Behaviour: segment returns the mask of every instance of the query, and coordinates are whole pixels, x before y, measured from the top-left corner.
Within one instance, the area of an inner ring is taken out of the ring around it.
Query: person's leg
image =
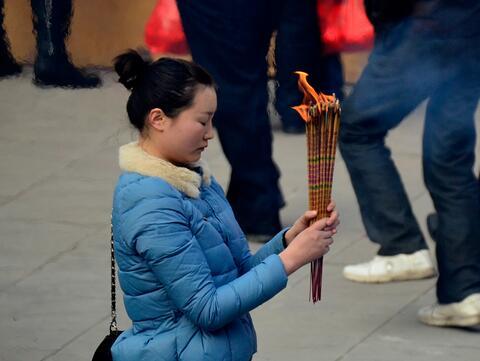
[[[0,77],[15,75],[21,73],[21,66],[16,62],[11,53],[9,44],[8,37],[4,28],[4,0],[0,0]]]
[[[293,73],[299,70],[309,73],[309,82],[315,89],[328,93],[336,93],[341,99],[341,89],[343,85],[343,77],[339,54],[326,55],[322,54],[320,37],[316,12],[316,1],[308,0],[286,0],[280,15],[277,31],[275,54],[275,59],[277,67],[276,78],[279,86],[276,93],[276,107],[281,119],[283,128],[285,132],[297,133],[305,130],[304,122],[291,107],[301,103],[303,95],[298,89],[297,78]]]
[[[437,214],[436,225],[433,234],[435,239],[439,276],[437,284],[437,296],[439,303],[446,304],[461,301],[471,294],[480,292],[480,184],[473,170],[475,158],[475,143],[476,137],[474,117],[480,95],[480,61],[470,59],[464,62],[456,56],[455,60],[459,73],[455,78],[445,82],[432,96],[428,105],[424,134],[423,162],[425,183],[432,197]]]
[[[349,98],[344,102],[339,144],[342,156],[345,161],[360,208],[362,219],[369,237],[374,242],[380,245],[378,255],[389,256],[400,254],[409,254],[427,248],[425,241],[414,215],[399,174],[392,160],[390,151],[385,144],[385,137],[389,130],[393,128],[427,96],[432,87],[431,81],[426,81],[425,72],[429,72],[427,61],[421,58],[421,49],[411,39],[407,23],[394,29],[383,38],[378,40],[366,67]]]
[[[41,86],[56,86],[80,88],[87,88],[99,86],[101,82],[97,76],[92,74],[87,74],[74,67],[69,58],[65,43],[70,31],[70,20],[72,16],[72,0],[31,0],[31,4],[33,15],[33,23],[36,34],[37,46],[37,54],[34,66],[34,84]]]
[[[343,88],[344,84],[344,78],[342,61],[339,53],[333,53],[329,54],[322,54],[319,62],[317,65],[316,71],[318,80],[318,88],[320,91],[330,95],[334,93],[339,100],[343,102],[344,96]]]
[[[273,0],[232,0],[224,1],[202,0],[194,1],[178,0],[178,5],[186,35],[194,60],[209,71],[213,76],[218,85],[218,108],[214,120],[224,152],[231,166],[231,177],[227,195],[236,217],[245,233],[272,234],[280,230],[279,209],[284,205],[278,181],[280,174],[272,158],[272,136],[267,113],[267,66],[265,58],[267,53],[270,37],[274,26],[272,13],[277,7]]]

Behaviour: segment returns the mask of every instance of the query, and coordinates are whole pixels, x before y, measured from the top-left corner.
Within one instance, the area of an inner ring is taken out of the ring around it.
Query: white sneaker
[[[366,263],[346,266],[343,270],[344,277],[352,281],[368,283],[381,283],[395,281],[412,280],[432,277],[436,275],[436,272],[428,250],[421,250],[411,254],[400,254],[393,256],[377,256],[372,260]]]
[[[438,304],[427,306],[419,310],[418,317],[420,321],[426,324],[434,326],[458,326],[463,327],[480,325],[480,293],[476,293],[467,297],[460,302],[442,305]]]

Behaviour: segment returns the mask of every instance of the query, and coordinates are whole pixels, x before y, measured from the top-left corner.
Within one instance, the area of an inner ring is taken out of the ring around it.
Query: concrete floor
[[[89,361],[96,346],[107,332],[109,313],[109,223],[112,191],[119,173],[117,165],[117,147],[135,138],[135,133],[128,125],[125,109],[127,93],[110,72],[104,74],[105,86],[94,90],[38,89],[31,84],[31,70],[27,69],[21,77],[0,81],[0,361]],[[323,300],[315,306],[308,301],[309,274],[307,266],[292,276],[285,291],[253,312],[258,338],[258,352],[254,360],[391,361],[449,361],[453,360],[476,361],[480,359],[479,330],[442,329],[424,326],[416,320],[417,308],[434,302],[435,279],[380,285],[355,284],[342,278],[341,272],[344,265],[371,259],[377,248],[368,241],[361,222],[355,198],[342,160],[338,159],[335,171],[334,194],[343,221],[335,243],[325,260],[324,273]],[[421,178],[420,141],[424,109],[421,105],[401,126],[394,130],[388,140],[417,216],[425,232],[425,216],[432,211],[432,204]],[[304,135],[285,135],[276,129],[274,148],[275,158],[283,175],[281,180],[287,203],[281,214],[285,225],[293,222],[305,209],[307,203]],[[226,187],[229,169],[218,142],[214,140],[205,155],[220,182]],[[122,309],[120,313],[120,327],[128,327],[128,320]]]

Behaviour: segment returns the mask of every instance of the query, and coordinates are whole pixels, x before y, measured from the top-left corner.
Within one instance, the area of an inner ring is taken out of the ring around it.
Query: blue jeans
[[[413,19],[399,24],[378,37],[367,66],[349,98],[344,102],[340,138],[340,149],[347,166],[359,204],[363,221],[369,238],[380,245],[379,255],[393,255],[401,253],[411,253],[428,247],[414,216],[400,177],[385,142],[388,131],[398,125],[419,103],[428,98],[423,139],[423,171],[425,184],[432,198],[439,220],[439,226],[435,234],[436,247],[439,275],[437,286],[437,296],[440,303],[456,302],[475,292],[480,292],[480,184],[473,170],[475,157],[474,150],[476,138],[474,116],[480,94],[480,53],[478,49],[479,38],[459,38],[436,36],[433,32],[427,33],[420,20]]]

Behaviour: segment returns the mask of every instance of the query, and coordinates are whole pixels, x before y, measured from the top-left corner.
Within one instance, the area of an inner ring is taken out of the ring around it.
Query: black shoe
[[[7,35],[3,26],[4,20],[4,0],[0,0],[0,78],[5,77],[17,75],[21,73],[22,69],[20,65],[16,62],[12,55],[10,51],[10,46]]]
[[[99,77],[92,74],[88,74],[74,66],[71,61],[65,46],[65,43],[69,33],[73,7],[72,6],[72,0],[31,0],[31,4],[33,13],[33,23],[36,34],[37,46],[37,56],[34,67],[34,84],[41,86],[53,86],[77,88],[91,88],[99,86],[101,82]]]
[[[101,81],[99,77],[93,74],[89,74],[77,68],[65,57],[64,59],[56,60],[48,58],[46,59],[37,59],[34,66],[34,77],[33,81],[35,85],[42,87],[47,86],[77,88],[94,88],[101,85]]]
[[[22,71],[22,67],[16,62],[11,58],[3,57],[4,56],[0,55],[0,78],[19,75]]]
[[[432,240],[436,241],[436,233],[438,229],[439,222],[438,218],[438,214],[434,213],[432,213],[427,216],[426,224],[427,222],[427,228],[432,239]]]

